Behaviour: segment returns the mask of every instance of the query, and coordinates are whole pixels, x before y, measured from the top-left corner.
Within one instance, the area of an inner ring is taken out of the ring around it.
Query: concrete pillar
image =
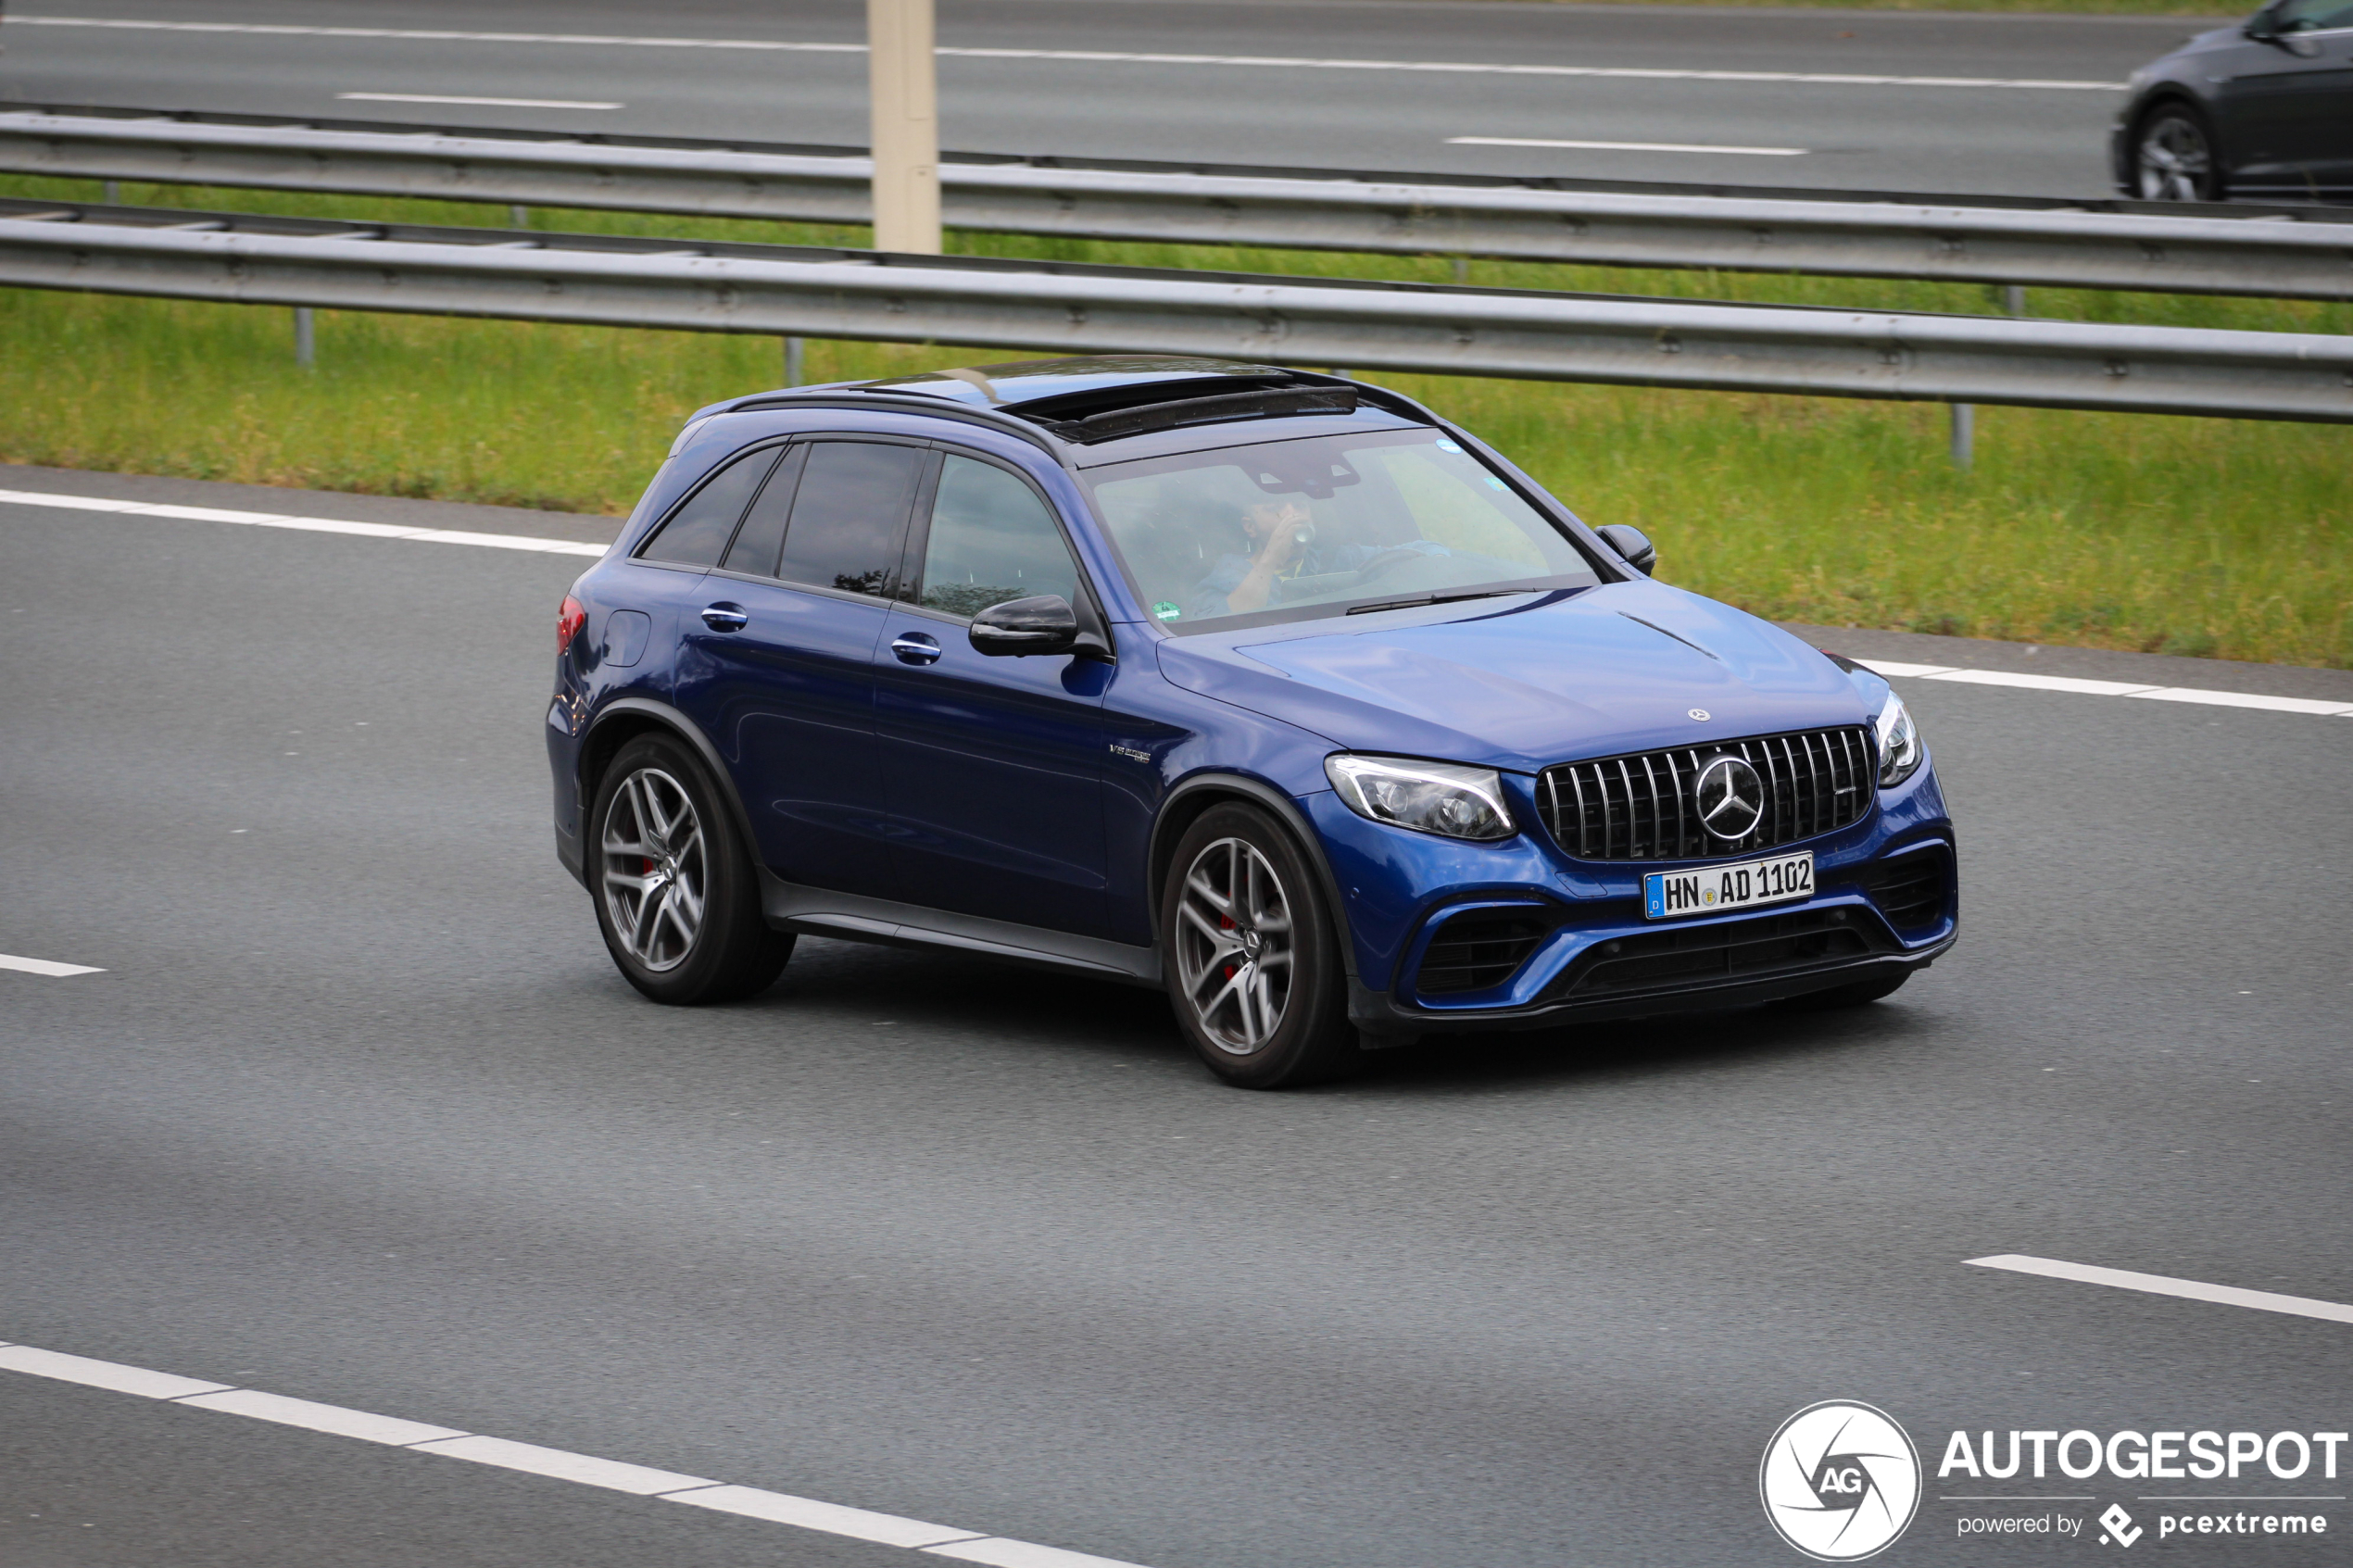
[[[942,250],[939,186],[933,0],[868,0],[875,243],[879,250],[937,255]]]

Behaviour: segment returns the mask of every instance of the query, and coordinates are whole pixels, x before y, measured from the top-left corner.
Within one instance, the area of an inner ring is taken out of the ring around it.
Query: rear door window
[[[688,566],[715,567],[726,548],[746,507],[777,457],[777,448],[765,446],[737,457],[720,469],[677,509],[637,554],[640,559]]]
[[[893,596],[911,508],[929,452],[920,447],[873,442],[826,441],[811,443],[793,501],[776,575],[790,583],[883,597]]]
[[[971,617],[997,604],[1034,596],[1057,595],[1076,604],[1078,596],[1078,571],[1053,516],[1038,495],[1021,478],[992,464],[951,454],[945,458],[933,505],[922,571],[920,602],[924,608],[961,617]]]

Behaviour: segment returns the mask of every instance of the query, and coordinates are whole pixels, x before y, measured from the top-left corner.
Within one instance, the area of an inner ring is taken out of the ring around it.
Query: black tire
[[[1344,1076],[1361,1064],[1363,1052],[1346,1010],[1346,983],[1337,931],[1313,868],[1290,834],[1265,812],[1246,804],[1226,803],[1212,807],[1183,834],[1169,865],[1161,908],[1162,953],[1171,1002],[1180,1027],[1210,1070],[1230,1085],[1256,1089],[1290,1087]]]
[[[624,744],[600,778],[590,817],[585,859],[599,928],[615,964],[631,985],[656,1003],[697,1005],[747,999],[772,985],[790,957],[796,938],[766,926],[753,867],[722,797],[699,760],[684,744],[664,734],[644,734]]]
[[[2190,202],[2220,202],[2226,194],[2220,149],[2209,122],[2197,109],[2177,101],[2160,105],[2145,115],[2135,131],[2131,152],[2133,194],[2142,199]]]
[[[1793,1010],[1818,1010],[1854,1008],[1876,1002],[1894,993],[1907,982],[1913,972],[1903,969],[1893,973],[1830,989],[1784,999],[1780,1005]]]

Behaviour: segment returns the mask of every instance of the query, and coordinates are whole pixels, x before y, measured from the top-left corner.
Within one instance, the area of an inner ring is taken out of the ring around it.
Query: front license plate
[[[1814,892],[1814,856],[1806,853],[1701,870],[1647,874],[1643,881],[1645,914],[1650,919],[1672,919],[1807,897]]]

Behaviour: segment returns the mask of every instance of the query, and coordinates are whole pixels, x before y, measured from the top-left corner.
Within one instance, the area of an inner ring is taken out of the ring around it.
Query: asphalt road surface
[[[2109,194],[2103,141],[2127,74],[2201,25],[2186,19],[1368,0],[940,0],[942,143],[958,149],[1418,171],[1502,172],[1826,188],[2085,196]],[[21,0],[7,17],[0,99],[863,145],[866,139],[865,60],[862,6],[850,0],[773,4],[694,0],[655,7],[619,0],[409,0],[394,9],[357,0]],[[391,30],[375,35],[202,30],[215,25]],[[56,24],[94,19],[173,23],[166,30]],[[1070,55],[1218,56],[1215,60],[1054,57]],[[1458,138],[1602,144],[1552,147],[1490,144]],[[1635,75],[1545,75],[1564,68]]]
[[[621,983],[550,844],[541,739],[555,607],[580,558],[0,505],[0,952],[103,970],[62,978],[0,971],[0,1339],[1167,1568],[1480,1568],[1793,1562],[1757,1503],[1758,1458],[1780,1421],[1814,1400],[1865,1399],[1904,1422],[1932,1468],[1952,1429],[2345,1431],[2351,1324],[1968,1266],[2007,1252],[2349,1302],[2346,897],[2353,720],[1907,680],[1961,826],[1966,915],[1960,947],[1890,1001],[1850,1013],[1727,1015],[1413,1047],[1347,1085],[1264,1096],[1221,1088],[1188,1057],[1157,995],[944,957],[808,940],[771,995],[724,1010],[660,1010]],[[349,1568],[912,1563],[905,1551],[0,1370],[0,1561],[14,1568]],[[600,541],[610,521],[7,469],[0,485]],[[2353,676],[1851,633],[1866,654],[2353,699]],[[1961,1540],[1955,1493],[2082,1494],[2029,1512],[2147,1512],[2148,1481],[1938,1482],[1888,1563],[1988,1563],[2095,1548],[2092,1538]],[[2327,1540],[2165,1543],[2183,1562],[2340,1562],[2353,1513],[2316,1466],[2301,1482],[2251,1474],[2204,1492],[2326,1496]]]

